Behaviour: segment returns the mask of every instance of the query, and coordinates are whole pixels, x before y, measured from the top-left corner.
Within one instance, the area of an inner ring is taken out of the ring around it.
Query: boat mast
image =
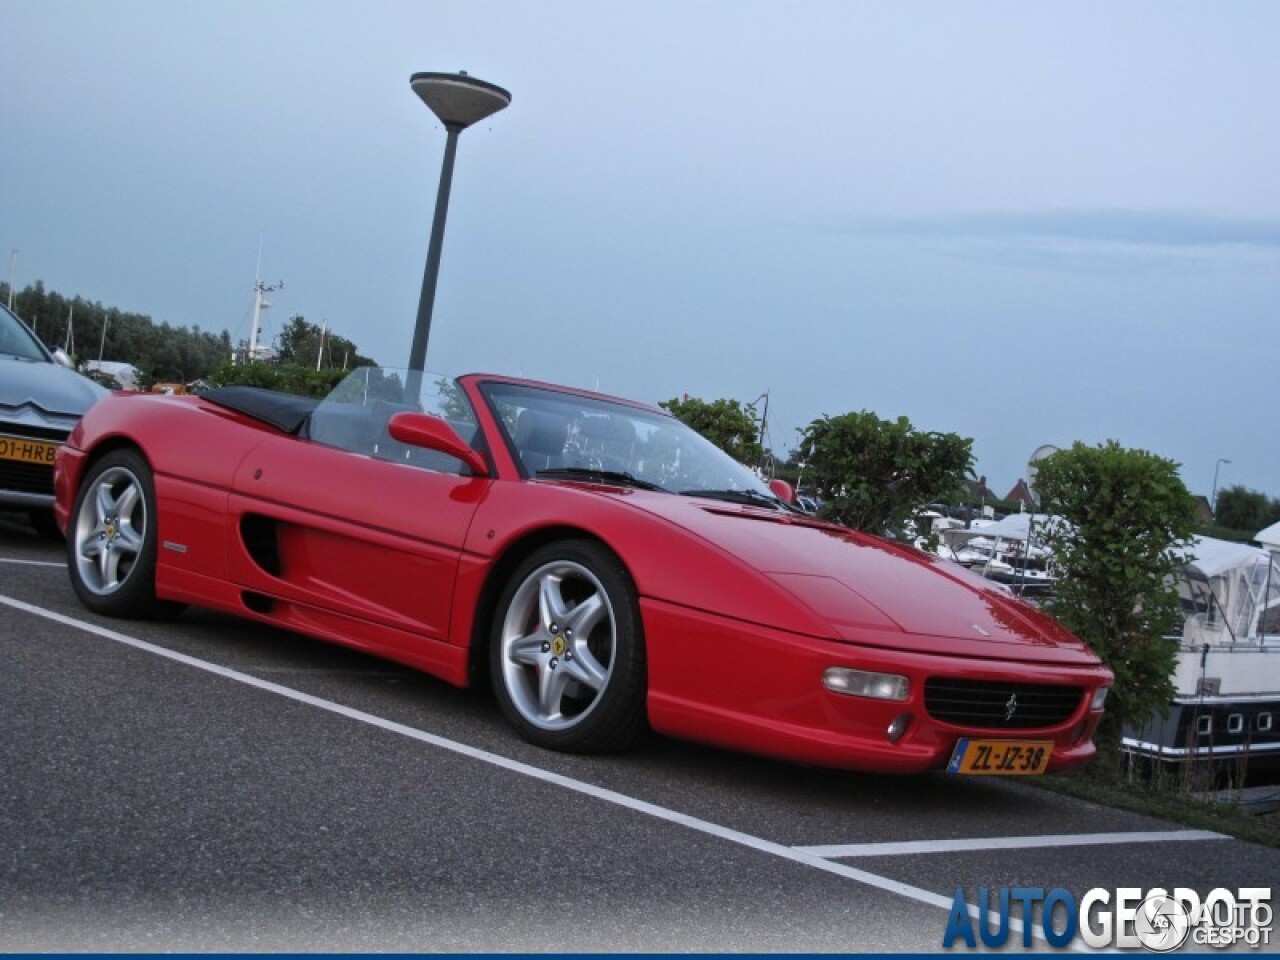
[[[255,301],[249,346],[248,360],[253,363],[257,356],[261,314],[264,309],[270,308],[271,304],[266,298],[266,294],[283,288],[283,281],[268,285],[263,284],[260,280],[256,280],[254,285],[255,293]]]

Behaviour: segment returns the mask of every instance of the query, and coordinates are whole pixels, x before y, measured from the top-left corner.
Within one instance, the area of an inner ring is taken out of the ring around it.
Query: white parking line
[[[756,837],[663,807],[414,728],[291,688],[162,647],[95,624],[76,619],[0,594],[1,604],[231,680],[302,703],[528,777],[545,782],[782,858],[852,879],[944,909],[950,909],[951,899],[928,891],[849,867],[828,862],[824,858]]]
[[[6,563],[19,565],[49,567],[62,569],[66,569],[66,563],[62,562],[34,561],[11,558],[0,558],[0,563]]]
[[[568,790],[781,859],[853,881],[949,912],[953,898],[831,860],[829,856],[854,856],[858,854],[831,854],[814,851],[854,849],[858,847],[791,847],[502,756],[272,682],[140,640],[116,631],[1,595],[0,604],[212,674],[442,749],[519,775]],[[1019,917],[1007,917],[1010,933],[1021,933],[1025,927]],[[982,919],[982,910],[970,903],[967,912],[976,919]],[[1033,924],[1031,933],[1044,940],[1043,928]],[[1001,921],[992,913],[986,921],[993,926]],[[869,844],[862,847],[903,846],[899,844]],[[1073,941],[1071,949],[1084,950]],[[1195,831],[1173,831],[1178,835]]]
[[[1170,831],[1126,832],[1038,836],[971,838],[878,843],[799,846],[791,848],[820,857],[838,859],[979,851],[1144,843],[1161,843],[1229,839],[1227,835],[1203,830],[1174,830]]]

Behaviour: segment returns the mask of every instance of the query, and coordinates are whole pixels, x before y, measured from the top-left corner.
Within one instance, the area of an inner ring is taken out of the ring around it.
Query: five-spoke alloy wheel
[[[171,612],[176,606],[156,599],[154,589],[156,556],[155,497],[151,470],[141,455],[128,449],[110,452],[90,468],[79,489],[73,509],[67,543],[72,584],[83,604],[97,613],[121,617],[152,617]]]
[[[539,549],[518,567],[500,597],[490,646],[492,680],[502,711],[525,738],[538,745],[558,750],[587,753],[617,751],[631,745],[645,729],[645,652],[635,588],[620,561],[602,545],[586,540],[565,540]]]

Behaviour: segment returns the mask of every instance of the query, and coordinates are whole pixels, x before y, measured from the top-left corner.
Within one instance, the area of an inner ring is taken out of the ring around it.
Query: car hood
[[[644,495],[629,498],[633,504],[670,520],[760,572],[827,623],[837,638],[861,644],[936,653],[940,650],[972,656],[1090,665],[1100,662],[1085,644],[1055,621],[1008,594],[1003,588],[954,564],[914,550],[802,516],[684,496]]]
[[[109,391],[85,377],[61,365],[0,357],[0,419],[27,424],[70,428],[99,398],[107,395]]]

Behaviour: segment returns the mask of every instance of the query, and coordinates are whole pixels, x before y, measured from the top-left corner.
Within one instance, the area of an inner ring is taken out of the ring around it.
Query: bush
[[[962,496],[963,484],[972,472],[971,440],[954,434],[917,432],[905,416],[893,421],[883,420],[868,411],[814,420],[804,431],[797,456],[806,464],[805,479],[824,501],[823,515],[856,529],[878,535],[905,535],[920,504],[952,501]]]
[[[316,371],[307,367],[287,364],[278,366],[262,363],[245,363],[241,364],[226,364],[211,374],[208,379],[214,386],[226,386],[237,385],[258,387],[288,393],[321,398],[327,395],[350,372],[345,370],[327,369]]]
[[[1154,711],[1167,709],[1174,692],[1171,675],[1175,665],[1176,646],[1165,638],[1182,622],[1172,582],[1178,568],[1190,559],[1186,551],[1194,525],[1194,500],[1178,476],[1177,464],[1141,450],[1125,449],[1110,441],[1095,448],[1076,444],[1041,461],[1036,484],[1044,509],[1067,522],[1050,528],[1045,538],[1057,564],[1057,585],[1045,609],[1092,647],[1116,676],[1098,739],[1108,747],[1117,747],[1125,723],[1142,724]]]

